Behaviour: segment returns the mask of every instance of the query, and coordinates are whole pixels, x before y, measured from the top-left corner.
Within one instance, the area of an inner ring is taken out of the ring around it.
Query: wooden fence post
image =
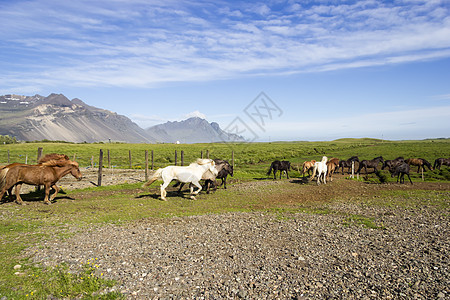
[[[148,164],[149,166],[148,161],[148,150],[145,150],[145,181],[148,181]]]
[[[131,150],[129,150],[129,168],[132,169],[132,161]]]
[[[181,150],[181,166],[184,166],[184,152],[185,151]]]
[[[175,167],[177,164],[177,150],[175,150]]]
[[[111,169],[110,153],[110,152],[109,148],[107,151],[108,168]]]
[[[151,154],[151,169],[154,170],[154,152],[152,149]]]
[[[38,162],[41,157],[42,157],[43,149],[44,148],[40,147],[38,149],[37,156],[37,160]]]
[[[232,163],[233,171],[235,166],[234,153],[234,149],[232,152],[232,157],[231,161],[232,159]]]
[[[102,175],[103,159],[103,151],[104,150],[100,149],[99,157],[99,161],[98,176],[98,182],[97,186],[101,186],[102,182]]]
[[[201,152],[201,156],[200,156],[202,160],[203,158],[203,149]]]
[[[206,158],[209,159],[209,150],[206,150]]]

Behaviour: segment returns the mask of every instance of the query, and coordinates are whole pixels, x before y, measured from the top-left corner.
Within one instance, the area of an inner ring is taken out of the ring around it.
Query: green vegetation
[[[0,135],[0,144],[16,144],[17,142],[16,138],[15,137],[11,137],[7,135],[5,136]]]
[[[449,191],[426,191],[414,189],[416,185],[407,190],[383,190],[360,197],[351,194],[322,197],[320,201],[298,196],[300,190],[306,195],[317,192],[316,185],[291,184],[288,180],[277,184],[265,184],[269,163],[275,159],[289,160],[295,165],[311,159],[319,160],[324,155],[346,159],[355,154],[362,159],[371,159],[380,155],[387,159],[393,159],[399,156],[424,158],[433,163],[436,158],[450,156],[450,140],[404,141],[393,142],[368,139],[347,139],[328,142],[288,142],[245,144],[205,144],[183,145],[157,144],[90,144],[46,143],[0,144],[0,164],[7,164],[9,154],[10,162],[36,163],[37,147],[43,147],[43,153],[64,153],[78,161],[82,167],[90,166],[92,157],[97,165],[100,148],[104,151],[103,165],[107,166],[107,150],[110,150],[111,164],[117,168],[129,168],[129,151],[132,152],[132,168],[144,168],[144,150],[154,151],[155,168],[174,163],[174,153],[184,151],[185,163],[191,162],[208,151],[211,158],[222,158],[231,161],[231,154],[234,150],[236,170],[231,184],[244,181],[252,183],[236,189],[220,190],[207,196],[202,193],[196,202],[173,194],[167,202],[159,201],[159,189],[156,183],[148,189],[141,189],[141,183],[68,191],[54,205],[44,206],[41,201],[29,201],[37,196],[33,193],[23,195],[27,206],[19,206],[11,203],[0,206],[0,279],[0,298],[5,296],[9,299],[45,299],[48,294],[56,298],[121,299],[121,294],[104,292],[115,283],[102,278],[102,266],[89,261],[76,273],[70,272],[65,265],[49,268],[34,265],[29,257],[25,257],[23,250],[46,239],[70,237],[79,230],[89,229],[106,223],[121,224],[145,218],[168,218],[176,216],[223,213],[237,211],[264,211],[276,214],[281,220],[291,213],[336,214],[342,215],[344,226],[359,226],[379,230],[385,228],[373,217],[364,216],[360,212],[344,214],[336,210],[333,205],[344,201],[363,206],[379,206],[415,210],[430,208],[441,210],[445,216],[448,212]],[[426,171],[425,181],[446,182],[450,180],[450,172],[447,166],[440,170]],[[377,175],[369,174],[365,180],[376,185],[381,181],[391,182],[396,181],[384,170]],[[412,168],[412,181],[421,181],[421,176]],[[291,177],[298,177],[300,173],[293,171]]]

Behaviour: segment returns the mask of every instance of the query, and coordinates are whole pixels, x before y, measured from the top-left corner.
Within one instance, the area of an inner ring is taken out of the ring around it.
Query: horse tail
[[[5,167],[2,169],[0,169],[0,192],[3,189],[6,184],[6,176],[9,170],[9,168]]]
[[[163,169],[161,168],[159,169],[155,172],[150,180],[142,185],[142,187],[146,187],[150,185],[154,182],[159,179],[162,179],[162,176],[161,176]]]
[[[267,171],[267,175],[270,175],[271,174],[274,163],[272,163],[270,167],[268,173]]]

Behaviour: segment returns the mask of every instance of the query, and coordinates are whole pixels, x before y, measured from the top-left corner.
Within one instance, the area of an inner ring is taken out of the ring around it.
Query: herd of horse
[[[12,191],[15,186],[15,203],[24,205],[24,203],[20,196],[20,191],[22,184],[44,186],[45,190],[44,204],[51,204],[60,190],[56,184],[62,177],[70,174],[78,180],[83,179],[77,162],[71,161],[67,155],[54,153],[47,155],[40,159],[36,165],[31,165],[19,163],[15,163],[0,167],[0,201],[6,193],[13,198]],[[410,173],[410,166],[418,166],[418,173],[426,167],[430,170],[439,169],[443,166],[450,166],[450,158],[440,158],[436,159],[433,166],[426,160],[422,158],[412,158],[406,159],[399,157],[393,160],[384,160],[381,155],[371,160],[359,160],[358,156],[353,156],[346,160],[340,160],[336,158],[329,159],[324,155],[321,161],[312,160],[303,162],[301,172],[304,178],[307,173],[311,180],[317,178],[317,184],[326,184],[327,177],[332,181],[332,175],[340,170],[343,174],[346,167],[349,174],[358,162],[357,175],[363,170],[367,173],[370,168],[377,172],[380,165],[382,170],[388,168],[393,178],[397,175],[397,182],[404,183],[404,176],[407,175],[411,183]],[[190,183],[190,196],[192,200],[205,186],[208,194],[211,187],[217,189],[216,179],[221,179],[222,181],[219,187],[223,185],[226,190],[227,175],[233,176],[233,166],[225,160],[217,159],[199,159],[188,166],[170,166],[156,170],[153,175],[142,187],[146,187],[158,180],[164,181],[160,188],[162,200],[166,200],[167,193],[166,189],[171,181],[176,180],[180,186],[179,192],[185,183]],[[276,173],[280,172],[280,180],[283,173],[289,178],[290,162],[275,160],[270,166],[267,175],[273,174],[273,179],[276,179]],[[201,179],[205,181],[204,187],[200,183]],[[50,196],[50,189],[54,189],[54,193]],[[312,175],[309,174],[312,169]]]

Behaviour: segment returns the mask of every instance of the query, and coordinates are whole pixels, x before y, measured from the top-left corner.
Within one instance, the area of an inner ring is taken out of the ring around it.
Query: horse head
[[[70,172],[72,176],[73,176],[78,180],[80,181],[82,179],[82,175],[80,170],[79,169],[79,165],[78,163],[74,161],[70,161],[70,164],[72,167]]]

